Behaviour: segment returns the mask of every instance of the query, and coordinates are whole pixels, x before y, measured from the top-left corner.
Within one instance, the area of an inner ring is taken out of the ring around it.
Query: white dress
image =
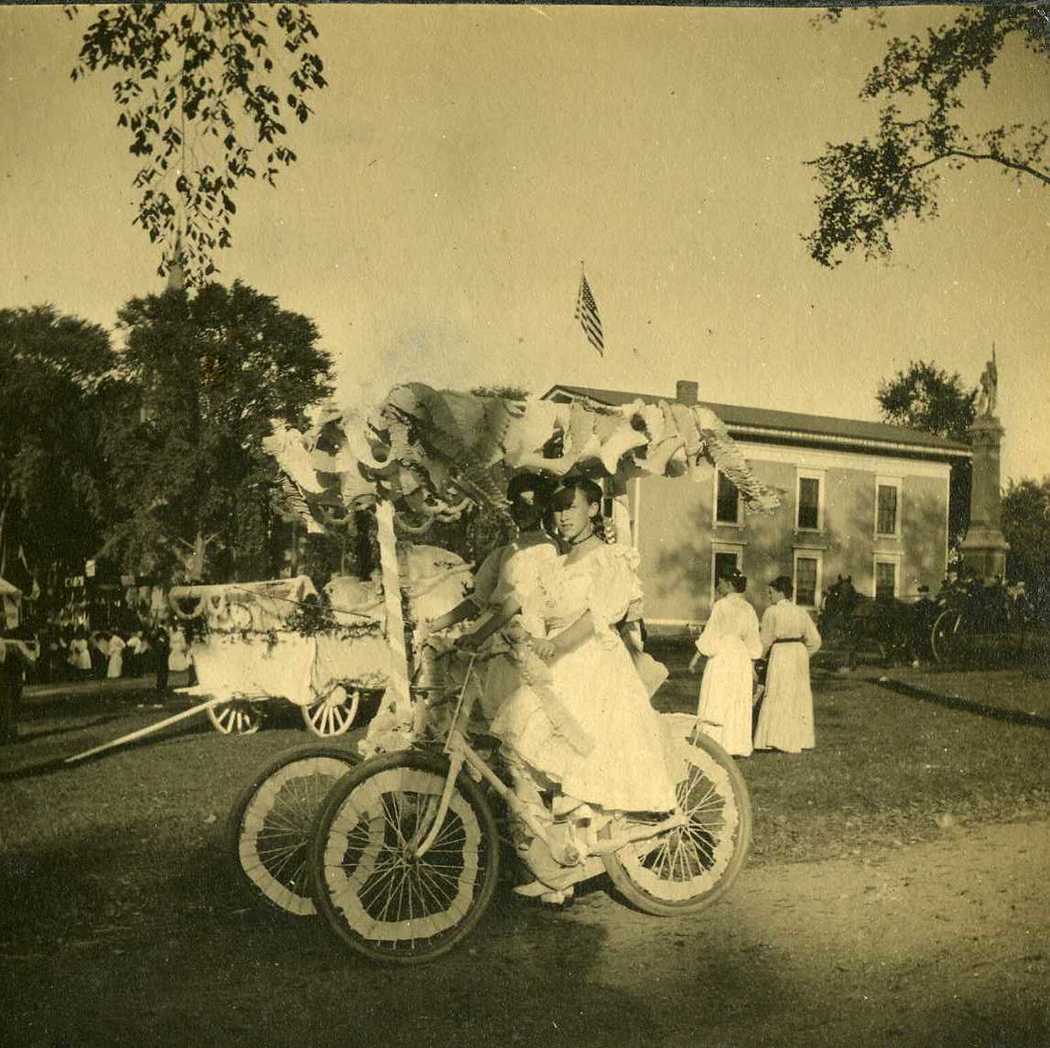
[[[601,546],[570,564],[563,555],[531,578],[522,579],[518,595],[526,622],[542,623],[549,638],[557,636],[590,610],[594,631],[582,643],[550,664],[548,680],[535,687],[523,681],[502,705],[491,729],[525,763],[559,786],[564,797],[613,811],[668,811],[676,806],[676,795],[659,715],[651,706],[645,688],[618,633],[613,628],[641,593],[631,558],[638,554],[621,546]],[[541,694],[548,687],[579,730],[568,734],[552,717]]]
[[[124,641],[118,636],[114,634],[110,639],[108,647],[108,654],[107,677],[111,679],[120,678],[123,673],[123,652],[126,645]]]
[[[169,672],[177,673],[187,671],[191,664],[188,646],[184,632],[178,627],[169,632],[170,642],[170,649],[168,657],[168,666]]]
[[[476,577],[473,598],[479,607],[497,614],[507,599],[516,599],[545,566],[550,566],[558,557],[557,547],[545,535],[533,533],[524,535],[497,550],[484,561]],[[516,622],[509,623],[489,641],[488,652],[493,656],[487,663],[481,703],[482,712],[489,721],[494,718],[503,702],[521,683],[521,669],[513,655],[509,639],[517,629],[523,629],[533,636],[545,636],[545,625],[532,611],[523,608]]]
[[[747,756],[752,753],[752,728],[753,660],[761,657],[762,651],[758,618],[751,604],[740,594],[733,592],[715,602],[709,619],[696,643],[697,650],[708,658],[701,682],[697,715],[703,732],[720,744],[732,755]]]
[[[77,669],[83,671],[90,671],[92,667],[90,653],[87,640],[83,638],[76,638],[70,642],[68,662]]]
[[[760,712],[754,740],[755,749],[774,749],[795,753],[815,747],[814,717],[808,658],[821,647],[821,638],[810,616],[791,601],[785,599],[767,608],[762,618],[761,631],[763,650],[769,653],[765,695]]]

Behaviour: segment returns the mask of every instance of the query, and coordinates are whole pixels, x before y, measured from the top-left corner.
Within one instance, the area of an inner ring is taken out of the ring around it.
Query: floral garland
[[[340,640],[349,640],[367,636],[382,636],[382,623],[371,619],[357,623],[340,623],[334,617],[330,609],[321,604],[301,603],[280,628],[226,627],[212,626],[204,614],[185,618],[181,626],[188,644],[203,644],[210,638],[234,639],[246,642],[263,638],[269,651],[278,644],[281,634],[294,634],[304,637],[323,635]]]

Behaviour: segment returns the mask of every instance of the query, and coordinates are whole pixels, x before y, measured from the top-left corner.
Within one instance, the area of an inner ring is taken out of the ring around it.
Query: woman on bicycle
[[[641,598],[633,550],[603,542],[600,513],[601,489],[593,481],[578,477],[562,480],[549,501],[564,553],[545,568],[515,582],[514,595],[530,628],[529,646],[549,670],[545,675],[524,665],[521,684],[505,699],[491,727],[500,739],[514,775],[518,797],[526,796],[531,783],[532,803],[538,805],[541,790],[554,789],[550,815],[564,826],[565,850],[553,860],[544,845],[522,854],[537,876],[537,882],[515,889],[526,895],[556,896],[581,875],[582,867],[569,860],[592,851],[598,831],[616,815],[626,812],[669,812],[677,803],[660,720],[615,626]]]

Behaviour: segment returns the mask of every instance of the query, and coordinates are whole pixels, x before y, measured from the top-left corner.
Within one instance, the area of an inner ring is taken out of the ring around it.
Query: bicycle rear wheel
[[[608,876],[623,899],[638,909],[661,917],[702,910],[720,898],[736,880],[750,850],[752,817],[750,799],[744,778],[729,753],[700,731],[695,717],[682,714],[664,714],[663,718],[681,772],[676,787],[680,810],[687,820],[685,825],[628,846],[603,857]]]
[[[406,965],[427,962],[450,950],[472,930],[491,901],[498,877],[499,843],[496,821],[479,787],[464,773],[457,781],[435,843],[422,857],[414,856],[411,845],[425,837],[438,807],[449,769],[447,758],[403,751],[366,760],[332,790],[317,818],[310,847],[311,878],[317,910],[340,941],[372,960]]]
[[[237,799],[227,825],[227,849],[252,897],[296,917],[314,916],[316,911],[307,881],[307,848],[314,819],[331,786],[362,759],[350,749],[314,743],[284,752],[259,770]]]

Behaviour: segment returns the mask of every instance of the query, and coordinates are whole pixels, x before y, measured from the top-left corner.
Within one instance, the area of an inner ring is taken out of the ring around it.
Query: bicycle
[[[499,874],[500,833],[490,794],[535,835],[550,843],[548,832],[467,738],[467,726],[479,692],[476,655],[472,655],[461,682],[447,732],[441,745],[423,740],[414,749],[369,758],[338,780],[326,798],[313,828],[308,860],[315,906],[340,942],[373,961],[416,965],[435,959],[460,943],[476,926],[493,898]],[[720,898],[739,874],[751,843],[751,807],[746,785],[734,761],[723,749],[700,732],[695,717],[679,714],[661,715],[676,761],[678,808],[657,823],[628,815],[602,828],[595,851],[584,859],[587,878],[605,872],[619,895],[633,907],[661,917],[700,911]]]

